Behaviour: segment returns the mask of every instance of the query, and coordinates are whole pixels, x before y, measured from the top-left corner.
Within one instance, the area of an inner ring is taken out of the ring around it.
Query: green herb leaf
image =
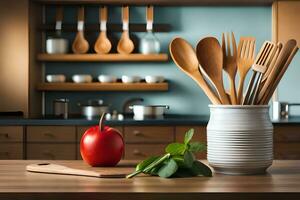
[[[158,175],[161,177],[166,178],[170,177],[177,171],[178,167],[177,163],[171,158],[170,158],[167,163],[163,166],[162,166],[158,172]]]
[[[206,145],[202,143],[198,142],[193,142],[188,145],[188,150],[192,152],[198,152],[205,151],[206,149]]]
[[[159,158],[161,157],[159,156],[152,156],[143,161],[139,163],[136,167],[136,171],[144,170],[147,166]]]
[[[186,168],[181,168],[179,167],[175,174],[172,176],[175,177],[183,178],[187,177],[191,177],[195,176],[193,172],[190,172],[192,171]]]
[[[190,130],[186,132],[184,140],[184,144],[187,145],[190,141],[192,138],[194,134],[194,129],[190,129]]]
[[[171,154],[172,155],[183,155],[186,150],[186,146],[184,144],[178,143],[172,143],[168,145],[165,149],[166,152]]]
[[[190,151],[186,151],[184,155],[184,163],[187,168],[191,168],[195,159],[194,155]]]
[[[185,167],[184,158],[182,155],[174,155],[176,156],[172,156],[172,160],[173,158],[176,162],[179,168],[184,168]]]
[[[210,168],[201,162],[197,160],[196,159],[193,163],[191,170],[194,174],[195,175],[202,175],[207,177],[211,177],[212,176],[212,172]]]

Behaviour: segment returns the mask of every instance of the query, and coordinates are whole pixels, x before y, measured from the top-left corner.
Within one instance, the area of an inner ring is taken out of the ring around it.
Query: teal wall
[[[89,73],[96,77],[100,74],[113,74],[118,76],[127,75],[164,75],[170,83],[170,90],[167,92],[135,93],[115,92],[99,92],[69,93],[55,92],[46,94],[47,112],[48,114],[52,112],[52,99],[66,97],[72,101],[71,112],[77,112],[76,102],[89,99],[100,98],[104,99],[106,103],[112,104],[114,108],[120,111],[122,103],[129,98],[134,97],[143,97],[147,104],[166,104],[170,105],[170,109],[169,113],[192,114],[208,114],[208,107],[209,101],[200,88],[188,77],[184,74],[172,62],[166,63],[46,63],[46,73],[65,73],[69,79],[73,74],[84,73]],[[186,39],[194,45],[202,38],[206,36],[217,36],[220,40],[221,32],[234,31],[237,40],[242,36],[254,36],[257,40],[257,46],[261,45],[263,41],[271,39],[271,7],[163,7],[155,9],[155,22],[160,23],[170,23],[172,27],[172,31],[168,33],[157,33],[156,35],[161,42],[162,52],[168,52],[168,45],[172,38],[176,36],[180,36]],[[130,18],[131,22],[144,22],[145,18],[145,8],[131,8]],[[98,18],[97,7],[89,7],[87,11],[87,21],[91,23],[96,23]],[[76,17],[76,10],[73,6],[66,10],[65,22],[75,23]],[[109,13],[110,22],[120,22],[120,8],[112,8]],[[292,74],[295,69],[289,71],[289,80],[285,80],[282,87],[291,87],[291,82],[296,82],[297,77],[296,73]],[[47,10],[47,21],[54,21],[54,8],[50,7]],[[97,36],[97,33],[89,35],[93,44]],[[72,40],[75,35],[74,33],[64,35]],[[140,33],[136,36],[141,37],[144,33]],[[297,100],[300,102],[299,95]],[[118,38],[118,34],[114,37]]]

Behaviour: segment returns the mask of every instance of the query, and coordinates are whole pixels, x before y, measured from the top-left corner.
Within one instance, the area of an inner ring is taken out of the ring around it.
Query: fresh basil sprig
[[[162,156],[152,156],[141,162],[136,166],[136,170],[132,173],[127,176],[127,178],[131,178],[141,173],[148,174],[165,178],[174,177],[187,177],[198,176],[200,175],[210,177],[212,176],[212,172],[210,168],[201,162],[195,159],[194,153],[204,151],[206,150],[206,146],[199,142],[190,142],[194,134],[194,129],[190,129],[190,130],[186,132],[183,143],[171,143],[165,148],[166,154]]]

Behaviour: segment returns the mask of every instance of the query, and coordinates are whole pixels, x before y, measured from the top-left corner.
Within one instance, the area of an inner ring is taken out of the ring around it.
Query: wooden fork
[[[240,40],[238,47],[237,62],[238,71],[239,75],[239,79],[238,96],[238,102],[236,103],[241,104],[243,101],[243,91],[245,78],[247,74],[254,62],[255,54],[255,38],[251,37],[241,37]]]
[[[237,97],[235,83],[235,78],[237,71],[237,47],[235,39],[234,34],[235,33],[231,32],[231,42],[230,41],[230,34],[228,33],[226,34],[227,42],[226,44],[226,42],[224,32],[222,35],[222,41],[223,61],[223,68],[228,75],[229,76],[230,84],[230,96],[231,104],[236,105],[237,103]],[[231,51],[230,42],[231,44],[232,42],[232,47],[233,51]],[[227,48],[227,52],[226,50]]]

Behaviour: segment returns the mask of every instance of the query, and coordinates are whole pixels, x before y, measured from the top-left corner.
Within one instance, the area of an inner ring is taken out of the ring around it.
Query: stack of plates
[[[207,149],[208,153],[208,160],[211,166],[218,172],[226,174],[252,174],[265,173],[265,170],[272,164],[273,156],[273,135],[272,130],[252,131],[225,131],[209,130],[208,133],[208,145]]]

